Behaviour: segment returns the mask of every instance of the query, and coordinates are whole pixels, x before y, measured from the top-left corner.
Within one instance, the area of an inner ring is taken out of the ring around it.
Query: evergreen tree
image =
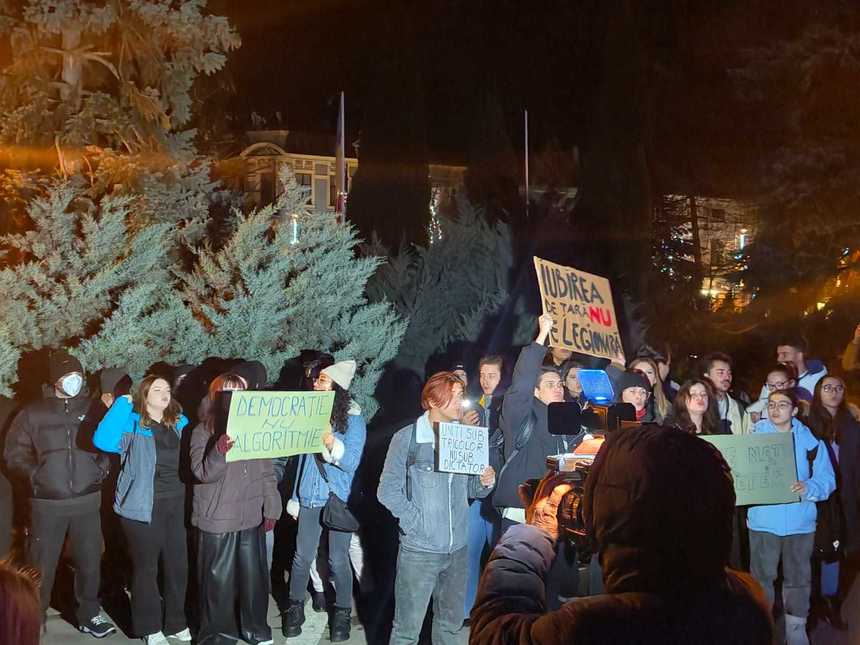
[[[171,278],[164,262],[164,251],[170,245],[171,231],[169,224],[157,223],[144,227],[132,236],[128,222],[129,197],[106,197],[96,204],[82,196],[83,190],[77,181],[62,181],[54,184],[29,203],[27,212],[31,225],[26,233],[5,235],[0,241],[7,256],[14,256],[16,262],[0,270],[0,290],[6,299],[0,314],[1,345],[7,342],[19,352],[45,348],[76,347],[87,368],[94,369],[108,365],[125,365],[139,374],[153,361],[170,356],[164,339],[148,345],[140,342],[145,336],[170,333],[173,323],[163,325],[158,313],[164,294],[170,292]],[[114,316],[123,316],[121,330],[123,334],[117,342],[117,353],[109,357],[91,349],[92,338],[117,330],[116,323],[104,322],[111,314],[115,303],[121,304]],[[0,357],[0,368],[7,363]],[[138,313],[130,317],[129,308]]]
[[[205,354],[261,360],[270,374],[277,374],[285,361],[307,347],[330,352],[338,359],[354,358],[359,366],[351,391],[369,419],[376,411],[373,392],[384,365],[394,357],[406,326],[387,302],[368,303],[364,288],[381,261],[378,257],[356,257],[357,236],[352,226],[338,222],[332,213],[311,213],[305,208],[306,193],[297,183],[287,169],[281,177],[286,192],[273,204],[238,218],[235,231],[222,249],[203,248],[198,253],[193,271],[182,275],[182,294],[200,325],[200,333],[185,339]]]
[[[489,319],[509,297],[513,257],[510,230],[506,223],[488,223],[483,211],[464,201],[459,201],[457,217],[439,216],[441,239],[428,246],[402,246],[369,282],[368,290],[372,300],[389,300],[399,314],[409,322],[396,362],[398,367],[409,369],[423,378],[428,360],[435,354],[442,352],[453,342],[477,342]]]

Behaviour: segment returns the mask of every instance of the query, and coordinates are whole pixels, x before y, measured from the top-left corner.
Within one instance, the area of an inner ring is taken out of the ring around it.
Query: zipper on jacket
[[[68,478],[69,493],[73,492],[73,475],[72,470],[73,466],[72,449],[71,427],[67,425],[67,450],[68,472],[69,480]],[[66,415],[68,416],[70,411],[69,406],[68,399],[64,399],[64,410]]]

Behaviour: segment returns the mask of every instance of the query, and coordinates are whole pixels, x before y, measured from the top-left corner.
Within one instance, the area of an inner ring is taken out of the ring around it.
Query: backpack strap
[[[510,455],[505,461],[505,463],[496,477],[497,482],[501,480],[501,477],[507,467],[527,444],[531,437],[537,420],[534,410],[532,409],[527,416],[514,443],[514,448]]]
[[[406,496],[408,501],[412,501],[412,494],[410,472],[410,467],[416,463],[418,449],[417,438],[417,422],[413,424],[410,436],[410,441],[407,454],[406,467]]]

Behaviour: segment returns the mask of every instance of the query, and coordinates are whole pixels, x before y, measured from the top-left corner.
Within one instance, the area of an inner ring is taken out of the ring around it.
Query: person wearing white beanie
[[[305,455],[301,463],[294,492],[287,506],[287,512],[299,521],[295,554],[290,575],[289,605],[283,623],[284,637],[298,637],[305,619],[304,612],[305,594],[312,564],[315,559],[323,527],[321,523],[322,511],[332,494],[345,504],[349,499],[353,479],[362,457],[366,436],[366,426],[359,407],[351,398],[348,392],[357,367],[355,360],[344,360],[324,367],[320,363],[312,368],[309,378],[315,391],[333,391],[335,395],[331,418],[331,431],[323,436],[324,447],[318,455]],[[352,533],[329,529],[329,564],[336,593],[335,604],[330,623],[330,641],[335,642],[349,640],[352,600],[352,574],[349,558],[349,549]]]

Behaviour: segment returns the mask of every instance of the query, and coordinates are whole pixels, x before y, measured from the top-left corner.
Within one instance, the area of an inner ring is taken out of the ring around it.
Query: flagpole
[[[526,218],[529,219],[529,144],[528,121],[528,111],[524,109],[524,167],[525,189],[525,208]]]
[[[345,138],[345,94],[341,90],[340,97],[339,110],[337,128],[336,159],[336,203],[335,210],[339,218],[345,218],[347,173]]]

